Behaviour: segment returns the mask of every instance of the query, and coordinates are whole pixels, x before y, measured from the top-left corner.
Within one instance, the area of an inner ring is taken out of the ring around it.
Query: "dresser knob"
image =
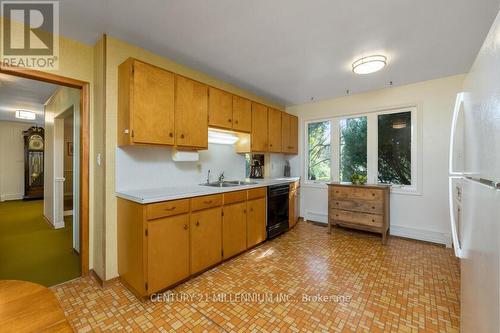
[[[374,205],[373,207],[372,205],[372,209],[375,209]]]
[[[375,196],[375,193],[372,193],[372,196]]]
[[[373,220],[372,218],[372,222],[375,222],[374,218]]]

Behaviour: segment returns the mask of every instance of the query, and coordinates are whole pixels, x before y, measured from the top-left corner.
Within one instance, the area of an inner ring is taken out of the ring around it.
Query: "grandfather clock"
[[[44,129],[40,127],[34,126],[23,132],[24,138],[25,164],[25,191],[24,198],[25,200],[42,199],[44,191],[44,145]]]

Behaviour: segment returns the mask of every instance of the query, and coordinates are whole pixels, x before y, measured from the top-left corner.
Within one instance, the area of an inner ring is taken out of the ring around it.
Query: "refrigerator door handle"
[[[462,177],[450,177],[449,180],[449,199],[450,217],[452,236],[453,245],[456,257],[461,258],[462,258],[462,255],[460,242],[458,232],[458,226],[457,226],[454,207],[455,207],[454,203],[453,180],[455,179],[459,179]]]
[[[462,108],[461,107],[464,101],[464,91],[457,94],[453,115],[452,120],[450,139],[449,163],[449,172],[450,176],[457,175],[462,175],[463,173],[454,171],[453,168],[454,153],[455,151],[454,147],[456,130],[458,119],[460,113]]]

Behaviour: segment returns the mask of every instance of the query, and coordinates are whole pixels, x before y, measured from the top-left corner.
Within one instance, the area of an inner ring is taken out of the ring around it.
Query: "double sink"
[[[217,182],[200,184],[204,186],[217,187],[232,187],[239,186],[252,185],[259,184],[256,182],[249,181],[243,180],[237,180],[233,181],[223,181]]]

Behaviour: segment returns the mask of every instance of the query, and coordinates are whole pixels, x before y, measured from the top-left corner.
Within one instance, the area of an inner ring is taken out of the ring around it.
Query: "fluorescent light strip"
[[[17,110],[15,114],[15,116],[17,119],[30,120],[35,120],[36,118],[36,113],[32,111],[24,110]]]

